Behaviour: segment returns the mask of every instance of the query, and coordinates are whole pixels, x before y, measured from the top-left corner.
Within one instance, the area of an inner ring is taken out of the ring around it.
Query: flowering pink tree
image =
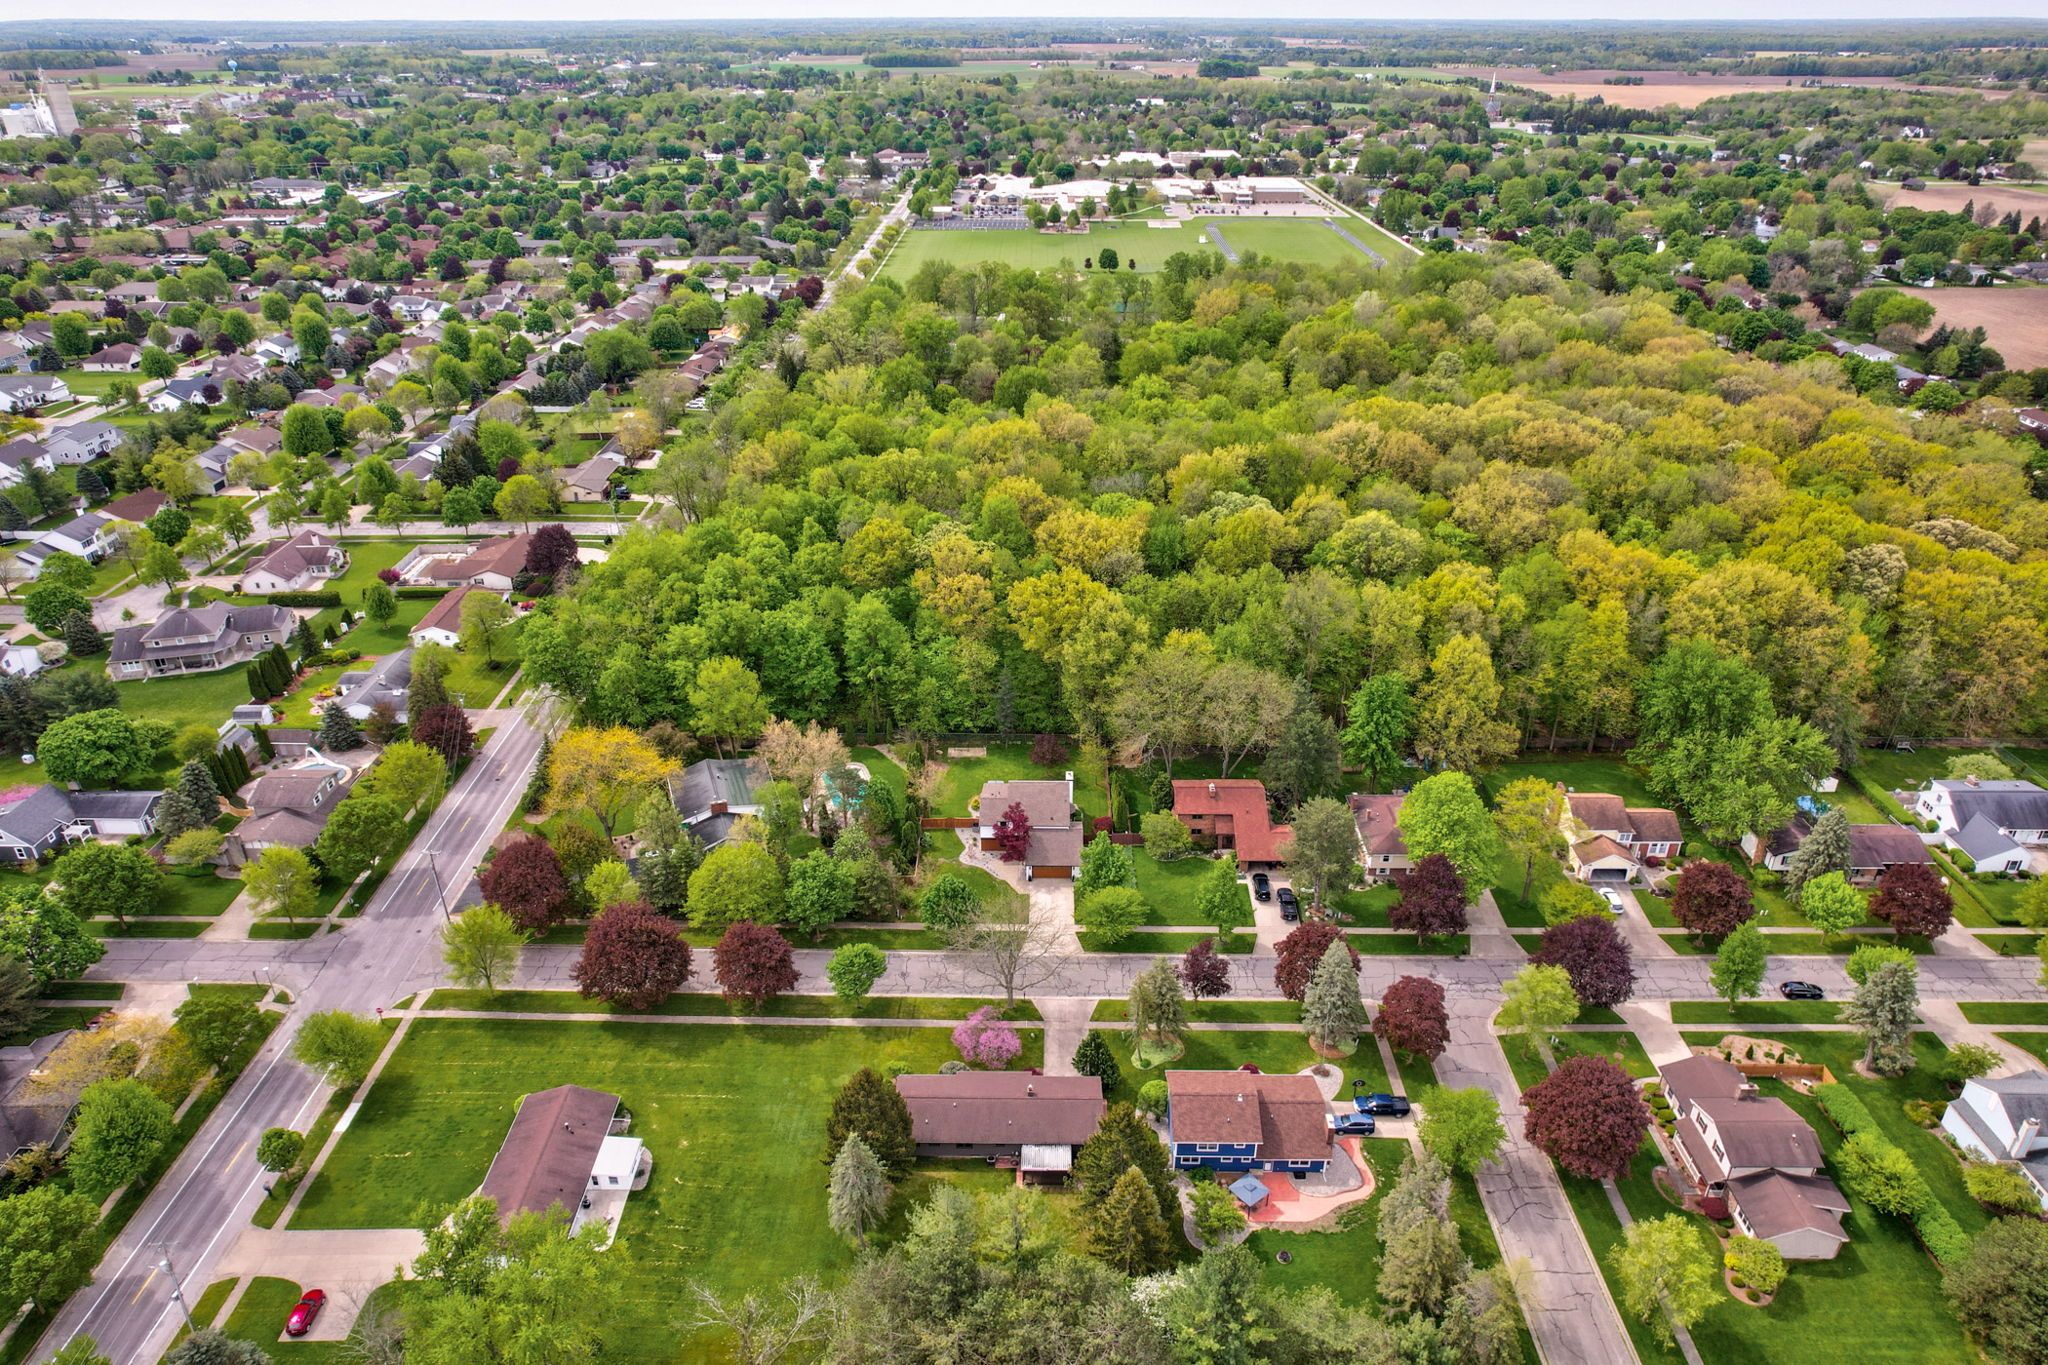
[[[1008,1023],[998,1017],[993,1007],[985,1006],[978,1009],[952,1031],[952,1040],[964,1059],[971,1064],[988,1069],[1004,1069],[1021,1054],[1021,1041],[1015,1029]]]

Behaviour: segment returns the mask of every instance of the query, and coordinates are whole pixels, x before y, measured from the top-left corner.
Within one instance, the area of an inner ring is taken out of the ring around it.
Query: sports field
[[[996,259],[1021,268],[1050,268],[1065,263],[1077,268],[1108,246],[1118,252],[1124,270],[1147,273],[1159,270],[1174,252],[1216,250],[1205,225],[1199,220],[1175,228],[1153,227],[1138,223],[1093,226],[1086,234],[1050,234],[1027,230],[916,230],[906,233],[887,261],[884,274],[907,279],[929,260],[961,265]],[[1218,221],[1227,241],[1240,255],[1254,251],[1272,258],[1322,264],[1370,262],[1318,219],[1283,219],[1225,218]],[[1355,234],[1377,247],[1368,225],[1354,221],[1346,224]]]

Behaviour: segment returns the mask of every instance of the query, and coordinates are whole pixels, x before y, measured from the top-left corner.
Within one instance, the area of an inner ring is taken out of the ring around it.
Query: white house
[[[1676,813],[1664,808],[1629,808],[1620,797],[1608,794],[1566,793],[1560,827],[1569,845],[1569,861],[1575,877],[1590,883],[1634,881],[1646,867],[1659,867],[1677,854],[1682,846],[1682,834]]]
[[[2044,1211],[2048,1211],[2048,1074],[2032,1071],[2001,1079],[1981,1079],[1965,1082],[1961,1095],[1947,1106],[1941,1128],[1967,1152],[2017,1169],[2030,1183]]]
[[[0,648],[0,673],[23,678],[33,677],[47,667],[35,646],[16,644]]]
[[[251,347],[251,354],[269,360],[288,365],[296,364],[301,357],[296,341],[287,333],[278,333],[260,340]]]
[[[2048,791],[2026,780],[1985,780],[1972,778],[1931,780],[1913,801],[1915,813],[1936,823],[1941,841],[1968,854],[1980,871],[2024,871],[2032,861],[2028,850],[2048,845]]]
[[[55,551],[71,553],[97,564],[111,549],[110,531],[115,522],[100,513],[86,513],[59,527],[45,533],[33,544],[21,552],[18,558],[31,577],[40,572],[42,561]]]
[[[44,446],[51,457],[58,465],[80,465],[112,452],[118,447],[122,438],[120,430],[109,423],[101,421],[91,421],[52,430]]]
[[[1359,843],[1361,864],[1367,876],[1377,880],[1389,879],[1412,868],[1412,861],[1397,822],[1404,794],[1352,794],[1348,799]]]
[[[53,403],[68,401],[72,396],[67,383],[57,376],[38,373],[0,376],[0,413],[18,413]]]
[[[261,594],[307,590],[347,569],[348,556],[338,543],[317,531],[307,530],[271,545],[242,577],[245,591]]]
[[[430,643],[453,649],[459,645],[462,603],[472,593],[488,592],[489,589],[472,585],[465,585],[456,588],[443,596],[413,630],[409,636],[415,648]]]

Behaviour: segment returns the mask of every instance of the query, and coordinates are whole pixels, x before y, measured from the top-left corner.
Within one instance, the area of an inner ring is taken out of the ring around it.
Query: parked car
[[[1625,914],[1625,903],[1620,893],[1612,888],[1601,887],[1598,892],[1607,903],[1611,914],[1620,915]]]
[[[1254,872],[1251,877],[1251,885],[1253,894],[1256,900],[1260,902],[1270,901],[1272,897],[1272,888],[1269,876],[1263,872]]]
[[[1383,1092],[1354,1094],[1354,1106],[1360,1113],[1396,1117],[1408,1115],[1411,1111],[1410,1101],[1404,1097]]]
[[[1783,982],[1779,988],[1782,997],[1788,1000],[1822,1000],[1826,997],[1823,988],[1815,983],[1796,980]]]
[[[1327,1121],[1330,1129],[1336,1136],[1353,1135],[1372,1136],[1376,1130],[1376,1120],[1369,1114],[1355,1112],[1347,1114],[1328,1114]]]
[[[315,1288],[306,1292],[290,1312],[284,1329],[288,1336],[298,1337],[306,1334],[324,1306],[326,1296],[323,1290]]]
[[[1298,920],[1300,912],[1298,898],[1291,887],[1281,887],[1277,893],[1280,910],[1283,921],[1292,922]]]

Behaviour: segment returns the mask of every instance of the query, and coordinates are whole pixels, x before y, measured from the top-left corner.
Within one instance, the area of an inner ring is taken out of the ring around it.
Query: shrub
[[[1860,1099],[1840,1083],[1825,1083],[1815,1087],[1814,1094],[1823,1111],[1841,1132],[1846,1136],[1865,1131],[1875,1131],[1875,1121]]]
[[[1916,1099],[1907,1101],[1902,1106],[1904,1112],[1910,1121],[1921,1127],[1932,1127],[1940,1123],[1946,1105]]]
[[[1754,1287],[1760,1294],[1769,1295],[1775,1293],[1785,1279],[1786,1269],[1782,1254],[1771,1243],[1744,1235],[1731,1237],[1724,1254],[1724,1262],[1739,1283]]]
[[[2027,1179],[2016,1169],[2010,1166],[1985,1162],[1973,1162],[1964,1167],[1964,1184],[1971,1198],[1996,1213],[2030,1213],[2039,1211],[2039,1201]]]
[[[1931,1201],[1911,1219],[1917,1235],[1923,1246],[1936,1261],[1946,1265],[1958,1263],[1969,1253],[1972,1243],[1971,1239],[1940,1204]]]
[[[268,604],[289,607],[338,608],[343,604],[340,592],[336,590],[313,591],[280,592],[265,595],[265,600]]]
[[[1179,818],[1167,812],[1154,812],[1141,817],[1141,828],[1145,851],[1157,861],[1168,862],[1189,856],[1195,851],[1193,839],[1187,828]]]
[[[1932,1204],[1931,1191],[1908,1155],[1872,1129],[1853,1134],[1838,1150],[1836,1160],[1848,1188],[1880,1212],[1911,1218]]]
[[[1217,1247],[1244,1226],[1247,1220],[1239,1201],[1227,1188],[1212,1181],[1197,1181],[1192,1190],[1193,1219],[1205,1245],[1212,1248]]]
[[[1153,1079],[1145,1082],[1140,1088],[1136,1107],[1139,1112],[1152,1117],[1163,1115],[1167,1109],[1168,1091],[1167,1083],[1162,1079]]]

